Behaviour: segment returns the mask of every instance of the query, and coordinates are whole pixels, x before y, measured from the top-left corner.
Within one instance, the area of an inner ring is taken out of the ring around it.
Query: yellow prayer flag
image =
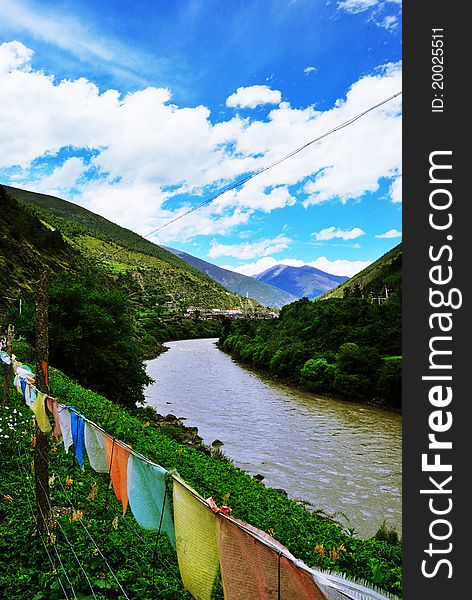
[[[193,596],[197,600],[210,600],[213,588],[219,567],[219,562],[216,529],[216,516],[211,509],[198,499],[198,494],[189,488],[183,481],[177,480],[174,475],[173,495],[174,505],[174,522],[178,563],[184,586]]]
[[[30,405],[31,410],[34,412],[37,424],[41,431],[45,433],[49,432],[52,428],[45,410],[45,401],[48,396],[44,393],[38,391],[35,401]]]

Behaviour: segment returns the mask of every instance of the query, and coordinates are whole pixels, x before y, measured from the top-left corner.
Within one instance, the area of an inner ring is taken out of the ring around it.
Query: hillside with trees
[[[369,298],[369,299],[383,297],[393,294],[401,296],[402,286],[402,244],[400,243],[360,272],[355,275],[348,280],[337,287],[323,294],[322,299],[333,298],[343,298],[349,296]]]
[[[80,270],[80,266],[86,264],[88,269],[99,270],[128,288],[137,302],[146,307],[162,305],[168,302],[179,308],[191,306],[207,308],[258,307],[258,303],[228,290],[177,256],[137,234],[110,221],[80,206],[56,197],[3,186],[3,197],[7,196],[17,205],[16,212],[22,216],[14,220],[10,234],[21,237],[23,246],[31,243],[20,230],[20,222],[41,223],[63,241],[63,246],[68,248],[70,254],[75,256],[75,268]],[[43,262],[39,256],[35,263]]]
[[[220,348],[232,354],[235,358],[256,368],[267,371],[276,377],[318,393],[334,394],[349,400],[369,402],[398,409],[401,405],[401,371],[402,367],[401,322],[401,273],[398,269],[400,261],[396,260],[396,270],[390,268],[391,262],[387,261],[386,277],[382,279],[382,268],[375,268],[376,280],[370,285],[384,288],[392,279],[399,284],[388,296],[379,301],[373,298],[362,287],[356,288],[356,293],[311,301],[305,298],[283,307],[278,318],[272,322],[248,322],[227,323],[219,342]],[[368,281],[368,275],[360,273],[357,281]]]
[[[186,316],[186,308],[190,305],[201,307],[259,307],[256,302],[230,292],[177,257],[135,234],[71,203],[52,197],[0,186],[0,282],[2,286],[0,301],[0,326],[13,323],[17,334],[34,344],[34,322],[35,287],[42,270],[50,270],[50,361],[84,385],[121,403],[131,406],[144,399],[144,387],[149,382],[142,361],[163,351],[162,342],[175,339],[219,336],[221,323]]]

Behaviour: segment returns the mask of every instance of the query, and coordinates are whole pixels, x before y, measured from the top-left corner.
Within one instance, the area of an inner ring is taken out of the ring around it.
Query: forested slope
[[[271,322],[238,322],[227,325],[219,341],[220,347],[235,357],[257,368],[269,371],[273,376],[282,378],[313,391],[339,395],[346,399],[371,402],[397,408],[401,407],[401,295],[397,292],[391,292],[388,299],[380,303],[367,297],[358,297],[354,294],[347,294],[342,298],[332,298],[310,301],[305,298],[286,306],[281,310],[279,318]],[[401,282],[401,272],[398,277]]]

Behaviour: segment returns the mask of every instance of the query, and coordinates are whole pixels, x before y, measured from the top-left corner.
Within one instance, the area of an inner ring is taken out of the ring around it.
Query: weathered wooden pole
[[[48,289],[50,273],[48,269],[41,274],[38,284],[36,300],[36,377],[35,381],[37,390],[47,394],[49,392],[48,385],[48,310],[49,298]],[[41,535],[47,531],[50,512],[49,469],[49,442],[46,434],[36,425],[35,435],[36,439],[34,458],[35,482],[37,506],[37,525],[38,531]]]
[[[9,399],[9,389],[12,365],[10,364],[5,365],[4,387],[4,391],[2,405],[6,405]],[[6,347],[6,351],[12,358],[13,348],[13,344],[14,326],[10,323],[7,330]]]

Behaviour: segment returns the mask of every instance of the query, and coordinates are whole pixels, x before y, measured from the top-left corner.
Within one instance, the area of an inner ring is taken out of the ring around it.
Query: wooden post
[[[12,366],[11,364],[7,365],[5,369],[4,386],[4,391],[2,405],[6,405],[9,399],[9,389]],[[12,358],[13,346],[13,342],[14,326],[10,323],[7,330],[6,351]]]
[[[48,269],[41,274],[38,284],[36,302],[36,376],[35,381],[37,390],[45,393],[49,392],[48,385],[48,307],[49,301],[48,288],[50,273]],[[49,473],[49,444],[47,435],[36,426],[36,441],[34,457],[35,482],[37,506],[37,525],[38,531],[41,535],[47,531],[50,512]]]

